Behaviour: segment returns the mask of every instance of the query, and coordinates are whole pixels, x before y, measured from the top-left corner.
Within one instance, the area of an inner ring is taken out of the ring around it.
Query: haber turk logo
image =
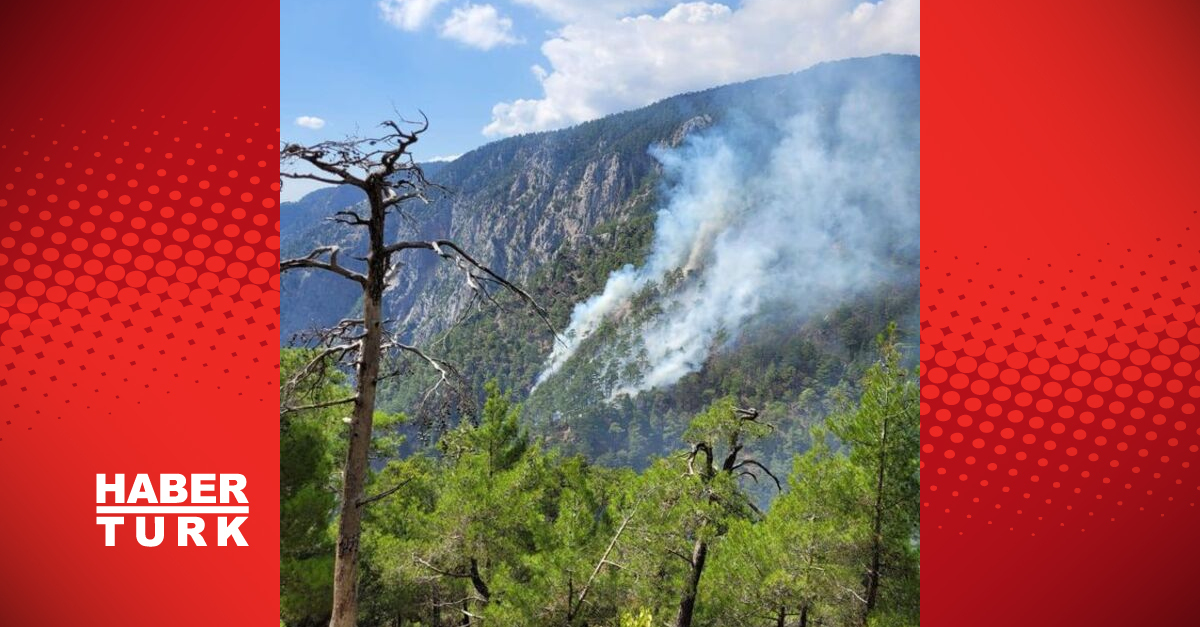
[[[249,546],[239,527],[248,519],[249,507],[245,496],[246,478],[240,474],[162,474],[157,476],[157,487],[148,474],[138,474],[127,487],[124,474],[115,474],[110,481],[107,474],[96,474],[97,525],[104,526],[105,546],[116,546],[121,527],[132,517],[138,544],[148,547],[160,546],[166,538],[166,518],[175,520],[175,536],[178,546],[208,546],[206,535],[220,546],[228,546],[231,540],[236,546]],[[153,525],[153,531],[148,533],[148,521]]]

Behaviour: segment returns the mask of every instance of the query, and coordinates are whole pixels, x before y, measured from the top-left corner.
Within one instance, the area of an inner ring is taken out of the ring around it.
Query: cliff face
[[[563,249],[580,249],[605,236],[596,232],[598,226],[620,224],[653,212],[652,199],[661,169],[649,152],[654,146],[676,146],[689,134],[713,125],[743,120],[783,119],[801,109],[819,109],[855,86],[866,84],[883,89],[909,90],[919,99],[919,58],[884,56],[825,64],[796,74],[767,78],[674,97],[639,110],[618,114],[563,130],[509,138],[481,147],[449,163],[427,164],[427,175],[448,190],[428,205],[408,207],[408,216],[391,222],[397,238],[451,238],[498,272],[523,283]],[[428,340],[461,314],[471,295],[455,274],[431,254],[415,253],[400,260],[404,263],[386,300],[388,315],[416,341]],[[283,256],[303,255],[318,245],[342,246],[344,263],[362,249],[361,233],[321,219],[360,200],[358,190],[330,189],[315,192],[296,202],[281,205]],[[341,279],[316,273],[291,273],[284,279],[282,320],[284,338],[307,328],[328,325],[351,313],[357,304],[356,289]],[[436,117],[430,132],[436,133]]]
[[[705,116],[681,119],[665,115],[650,132],[631,124],[607,122],[593,130],[599,141],[584,136],[580,129],[515,138],[486,146],[426,173],[447,190],[428,205],[407,207],[407,219],[392,220],[397,238],[451,238],[506,277],[523,282],[562,246],[574,246],[590,236],[598,224],[624,219],[649,195],[659,169],[647,152],[649,144],[678,142],[686,132],[709,124]],[[432,254],[415,253],[401,260],[405,263],[387,297],[388,312],[418,340],[426,339],[455,317],[470,296],[456,276]],[[362,199],[360,193],[320,190],[295,203],[284,203],[283,244],[284,256],[302,255],[319,245],[337,245],[348,251],[361,251],[362,233],[321,219]],[[286,278],[283,328],[285,335],[334,322],[355,306],[354,286],[314,273],[298,273]]]

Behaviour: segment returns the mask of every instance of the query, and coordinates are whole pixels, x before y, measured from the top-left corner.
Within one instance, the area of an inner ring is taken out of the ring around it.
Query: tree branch
[[[329,220],[336,222],[353,226],[369,226],[370,222],[362,217],[357,213],[351,210],[342,210],[335,213]]]
[[[291,270],[308,268],[325,270],[354,281],[366,287],[367,280],[364,275],[350,270],[340,265],[337,259],[340,252],[339,248],[335,246],[326,246],[315,249],[305,257],[285,260],[280,263],[280,273]],[[321,261],[317,258],[326,254],[330,257],[328,261]]]
[[[360,345],[358,341],[347,344],[340,344],[326,347],[318,353],[295,373],[281,389],[281,398],[288,399],[294,394],[298,385],[304,380],[317,374],[323,374],[325,369],[325,360],[335,357],[335,363],[339,362],[352,352],[358,350]],[[291,412],[283,410],[281,401],[281,416]]]
[[[281,410],[281,414],[293,413],[303,411],[326,408],[344,404],[353,403],[357,397],[349,397],[330,401],[321,402],[298,406],[287,406]]]
[[[471,576],[469,572],[455,572],[442,569],[434,565],[430,562],[420,557],[414,556],[414,560],[423,566],[437,574],[448,577],[455,578],[470,578]]]
[[[588,579],[584,586],[579,593],[573,609],[569,606],[567,619],[569,623],[573,620],[578,611],[583,605],[594,581],[605,564],[613,564],[608,559],[620,537],[633,517],[641,503],[641,498],[634,505],[630,512],[626,515]]]
[[[413,478],[409,478],[380,493],[370,497],[358,500],[356,504],[359,507],[363,507],[367,505],[383,499],[394,493],[404,486],[411,482]]]
[[[339,185],[346,184],[346,181],[342,180],[337,180],[306,173],[280,171],[280,175],[285,178],[292,179],[296,179],[311,180],[333,185]]]
[[[780,481],[767,467],[755,460],[751,459],[746,459],[734,466],[732,470],[737,470],[747,466],[753,466],[759,468],[770,477],[775,483],[779,491],[782,492],[782,485]]]
[[[494,298],[483,285],[483,281],[493,283],[514,295],[533,310],[550,330],[558,341],[562,339],[550,321],[548,312],[526,291],[508,280],[474,258],[454,241],[442,239],[427,241],[402,241],[391,244],[385,250],[388,255],[407,250],[431,250],[444,259],[452,262],[463,273],[470,288],[494,303]]]
[[[703,476],[707,477],[711,475],[712,471],[713,456],[712,451],[708,444],[704,442],[700,442],[695,444],[687,459],[687,464],[689,475],[695,475],[696,473],[693,466],[696,455],[700,452],[704,453],[706,457],[706,466],[702,469]]]

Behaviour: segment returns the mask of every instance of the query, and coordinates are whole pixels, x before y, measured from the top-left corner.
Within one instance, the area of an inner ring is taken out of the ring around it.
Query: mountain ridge
[[[523,281],[564,242],[574,246],[601,224],[651,209],[645,205],[659,171],[647,148],[657,144],[677,145],[689,134],[739,115],[786,117],[783,107],[771,103],[786,100],[798,108],[816,99],[815,91],[845,91],[855,84],[894,85],[914,82],[919,87],[919,56],[883,55],[822,63],[797,73],[760,78],[669,97],[643,108],[618,113],[564,129],[517,135],[481,146],[451,161],[423,164],[431,180],[453,191],[413,216],[413,224],[393,224],[395,232],[425,238],[452,238],[508,278]],[[448,295],[444,313],[430,298],[453,276],[432,259],[414,259],[397,280],[401,287],[389,294],[388,311],[404,313],[399,326],[418,340],[428,340],[445,327],[438,320],[455,318],[465,303],[466,293]],[[281,206],[282,251],[285,257],[304,253],[319,245],[336,244],[349,251],[361,244],[351,229],[318,222],[319,217],[353,204],[338,205],[358,192],[330,187]],[[289,297],[297,289],[285,290],[282,328],[285,338],[305,328],[332,324],[349,312],[355,300],[338,297],[337,277],[314,277],[305,279],[303,289],[327,291],[345,308],[321,306],[310,312],[311,301]],[[497,241],[479,227],[483,221],[509,236],[506,242]]]
[[[766,154],[755,145],[773,145],[800,111],[812,114],[821,141],[835,141],[836,114],[849,94],[863,87],[885,93],[901,117],[918,124],[908,158],[919,163],[919,57],[889,55],[827,63],[805,71],[672,96],[652,105],[564,129],[505,138],[433,167],[428,178],[452,191],[389,225],[397,239],[454,239],[476,258],[527,288],[548,309],[555,327],[565,330],[575,305],[603,290],[611,272],[645,263],[654,242],[659,214],[677,183],[665,179],[659,148],[676,149],[693,138],[734,130],[753,139],[738,156],[751,174]],[[526,419],[538,432],[601,463],[640,466],[677,440],[686,417],[719,396],[732,393],[757,406],[769,407],[785,437],[762,456],[784,462],[794,451],[807,449],[807,425],[835,406],[873,353],[873,336],[892,320],[911,331],[919,305],[916,236],[905,230],[888,246],[895,270],[886,281],[861,286],[855,295],[806,315],[792,312],[789,305],[771,305],[739,336],[734,328],[718,334],[702,367],[670,387],[615,401],[606,390],[629,364],[632,328],[657,312],[673,285],[687,285],[684,275],[650,286],[604,324],[554,380],[528,394],[555,341],[539,318],[526,311],[471,306],[470,293],[453,267],[430,253],[407,257],[384,301],[386,315],[405,338],[425,346],[438,339],[437,352],[459,366],[474,388],[493,378],[526,402]],[[313,326],[325,326],[351,314],[358,305],[356,286],[315,273],[290,273],[283,279],[283,338]],[[352,193],[323,190],[281,208],[295,216],[281,231],[283,257],[302,255],[320,245],[339,245],[344,263],[355,268],[362,235],[350,227],[316,220],[337,210],[334,200],[352,200]],[[381,391],[380,406],[389,411],[410,411],[431,379],[418,367],[408,376],[388,382]]]

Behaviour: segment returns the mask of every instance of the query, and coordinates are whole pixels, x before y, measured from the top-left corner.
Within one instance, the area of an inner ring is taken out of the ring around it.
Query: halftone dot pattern
[[[247,402],[274,403],[278,382],[279,249],[277,127],[272,108],[235,113],[214,110],[198,119],[183,119],[140,109],[86,127],[42,118],[11,124],[0,130],[0,151],[5,170],[0,173],[0,400],[3,404],[0,447],[18,445],[20,436],[52,422],[106,414],[113,401],[134,399],[153,386],[162,394],[189,384],[244,397]],[[261,362],[272,363],[273,377],[248,374],[262,372]]]
[[[1131,517],[1197,516],[1200,486],[1200,414],[1200,247],[1190,226],[1147,242],[1107,242],[1093,260],[1080,251],[1076,266],[1029,257],[1017,264],[981,245],[975,258],[924,251],[923,274],[937,268],[936,289],[924,290],[920,328],[922,514],[925,528],[960,534],[985,531],[1030,534],[1049,532],[1085,533],[1099,525],[1117,525]]]

